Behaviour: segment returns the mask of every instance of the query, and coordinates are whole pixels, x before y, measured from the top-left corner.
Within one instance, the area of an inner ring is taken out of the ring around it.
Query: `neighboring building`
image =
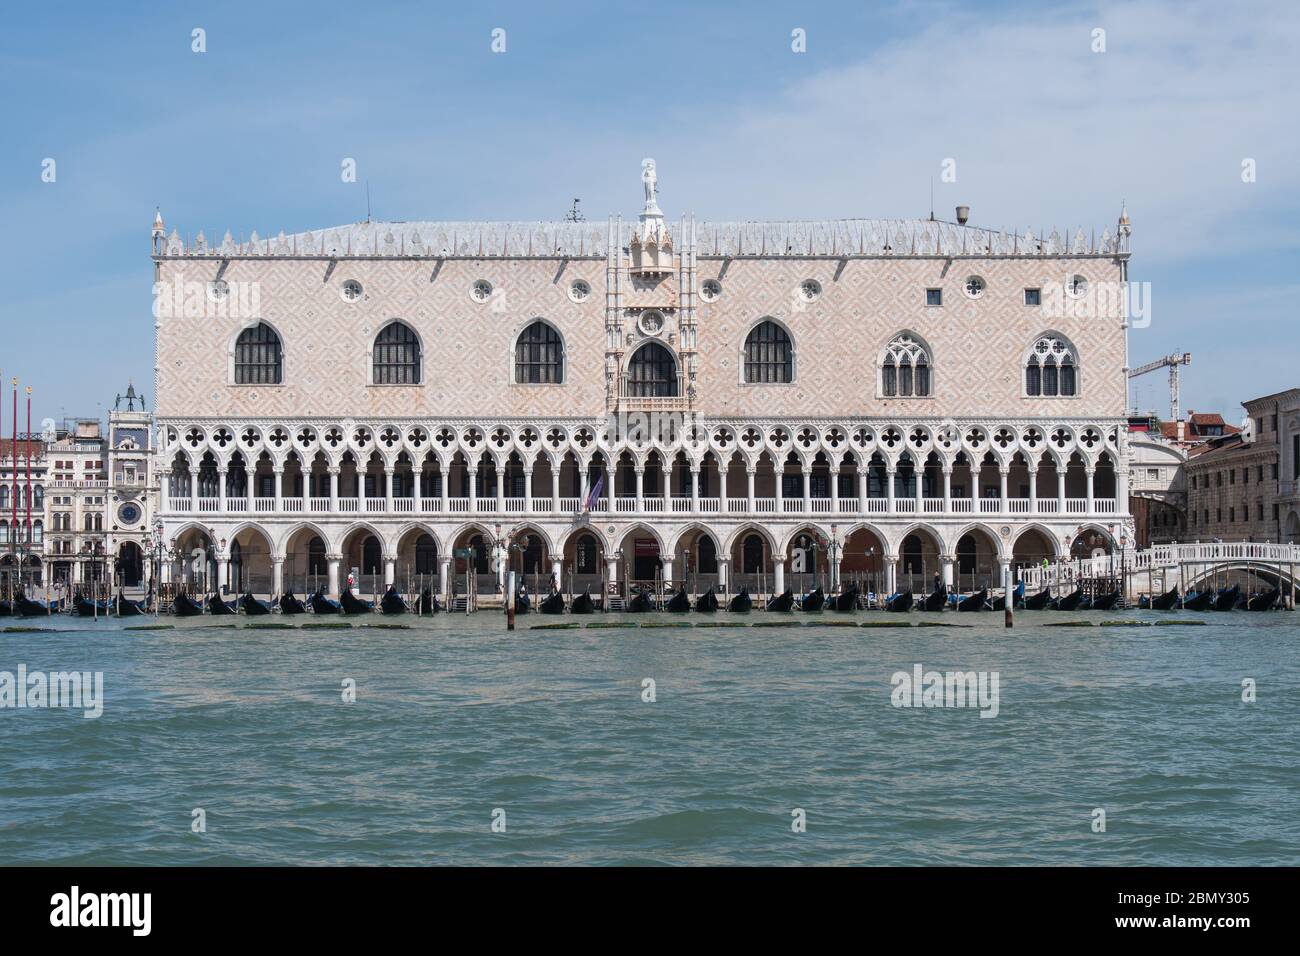
[[[346,575],[448,591],[469,561],[491,588],[488,553],[509,544],[510,566],[581,589],[665,579],[766,589],[807,587],[814,573],[928,590],[936,572],[966,587],[981,581],[997,586],[1004,569],[1131,537],[1126,459],[1125,317],[1094,305],[1126,281],[1130,227],[1127,216],[1099,235],[1013,235],[956,222],[862,220],[668,224],[658,207],[653,162],[644,165],[645,208],[636,223],[367,222],[265,239],[186,242],[154,220],[157,446],[170,574],[261,594],[321,585],[336,593]]]
[[[44,580],[43,553],[46,523],[44,511],[46,474],[46,446],[40,437],[20,432],[16,440],[12,436],[0,439],[0,599],[7,600],[11,592],[25,584],[41,586]]]
[[[1188,510],[1187,534],[1191,540],[1208,540],[1276,542],[1300,541],[1300,497],[1296,491],[1296,477],[1300,469],[1300,389],[1293,389],[1242,403],[1250,418],[1246,427],[1222,438],[1213,439],[1187,462]]]
[[[1138,549],[1153,545],[1187,540],[1187,493],[1185,467],[1188,454],[1182,446],[1161,437],[1159,432],[1130,431],[1129,439],[1130,497],[1129,507],[1133,517]]]
[[[109,529],[108,551],[112,555],[117,584],[129,590],[146,586],[151,579],[154,544],[152,526],[155,510],[157,490],[152,471],[153,451],[152,437],[153,431],[152,415],[146,411],[143,397],[136,394],[132,383],[125,394],[118,397],[108,417],[109,488],[106,503],[105,525]]]

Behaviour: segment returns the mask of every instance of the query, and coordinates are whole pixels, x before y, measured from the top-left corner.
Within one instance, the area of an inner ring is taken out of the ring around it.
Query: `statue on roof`
[[[659,213],[657,202],[657,177],[655,160],[651,158],[644,158],[642,164],[642,178],[645,191],[645,210],[649,213]]]

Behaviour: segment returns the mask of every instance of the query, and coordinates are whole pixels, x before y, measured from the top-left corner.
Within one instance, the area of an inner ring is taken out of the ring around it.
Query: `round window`
[[[707,302],[711,302],[715,301],[720,297],[722,289],[720,282],[715,279],[706,279],[701,285],[700,294],[702,299]]]
[[[986,288],[985,280],[978,276],[971,276],[966,279],[964,286],[965,293],[971,298],[978,298],[982,296]]]
[[[208,295],[211,301],[217,302],[224,301],[227,297],[229,293],[229,288],[228,283],[224,280],[219,279],[209,283],[208,289]]]
[[[581,279],[577,279],[572,282],[569,289],[569,296],[572,301],[579,303],[589,299],[591,292],[591,287],[589,283]]]
[[[341,291],[341,295],[344,300],[350,302],[354,302],[361,299],[363,292],[361,284],[355,280],[347,280],[342,284]]]
[[[665,322],[663,314],[656,310],[647,310],[641,313],[638,325],[644,335],[656,335],[663,329]]]
[[[818,281],[814,279],[805,279],[800,286],[800,296],[806,301],[812,301],[819,297],[822,291],[822,287]]]
[[[471,289],[471,296],[473,300],[480,303],[484,303],[488,301],[492,295],[493,287],[491,283],[483,278],[475,281]]]

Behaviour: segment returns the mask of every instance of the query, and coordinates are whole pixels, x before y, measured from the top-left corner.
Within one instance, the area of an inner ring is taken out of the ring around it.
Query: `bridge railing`
[[[1146,549],[1080,558],[1021,568],[1018,575],[1028,589],[1071,584],[1081,579],[1139,574],[1151,571],[1180,568],[1185,565],[1238,564],[1253,563],[1279,566],[1300,566],[1300,545],[1257,542],[1198,542],[1182,544],[1162,544]]]

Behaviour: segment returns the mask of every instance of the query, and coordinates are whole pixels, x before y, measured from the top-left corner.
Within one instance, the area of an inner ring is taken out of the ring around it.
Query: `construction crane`
[[[1169,368],[1170,401],[1171,409],[1171,421],[1175,422],[1179,421],[1180,403],[1179,370],[1181,365],[1190,365],[1191,359],[1191,354],[1186,352],[1180,353],[1176,352],[1128,371],[1127,376],[1130,379],[1167,367]]]

